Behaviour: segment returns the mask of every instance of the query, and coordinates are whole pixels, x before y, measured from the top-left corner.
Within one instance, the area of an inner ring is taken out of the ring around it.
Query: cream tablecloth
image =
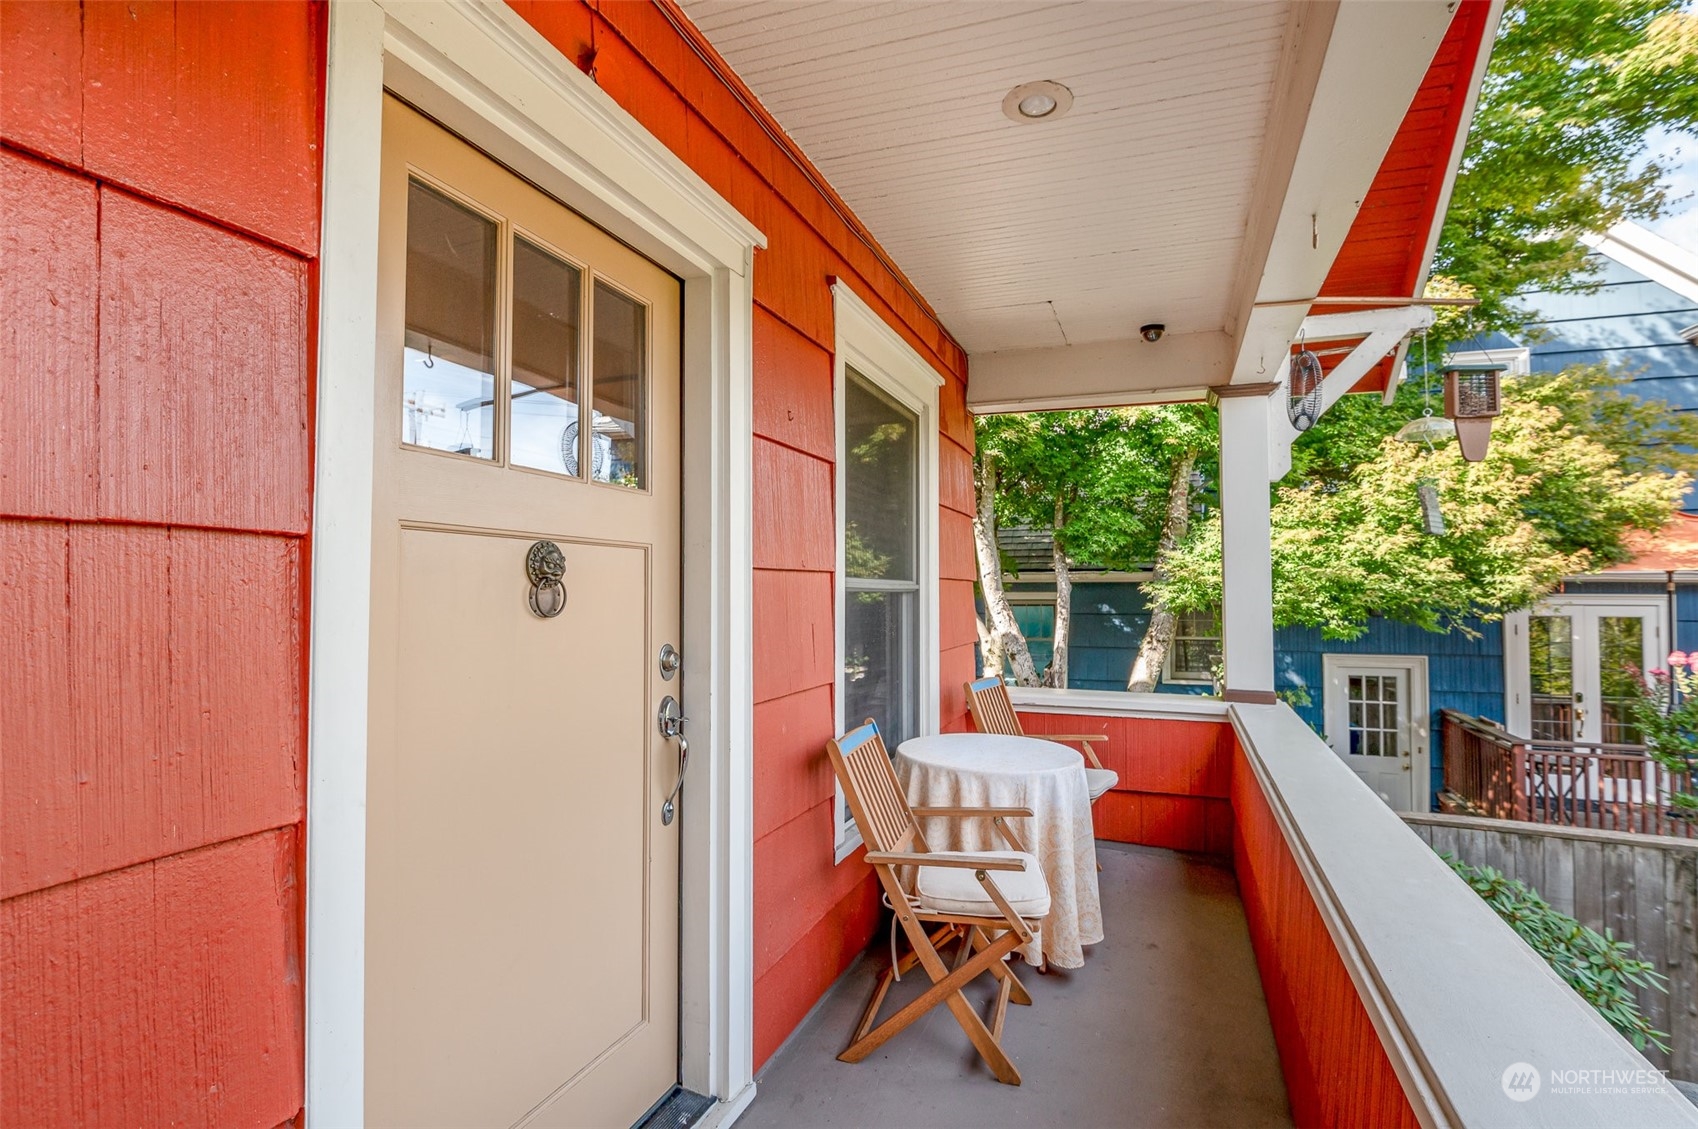
[[[1023,951],[1028,963],[1038,964],[1041,955],[1058,968],[1082,967],[1084,946],[1104,939],[1096,865],[1093,825],[1082,756],[1066,746],[1034,738],[970,733],[920,737],[901,742],[893,760],[912,806],[1027,807],[1034,817],[1009,821],[1029,851],[1038,857],[1049,886],[1052,906],[1037,943]],[[935,850],[1008,849],[989,820],[932,819],[922,823],[927,842]]]

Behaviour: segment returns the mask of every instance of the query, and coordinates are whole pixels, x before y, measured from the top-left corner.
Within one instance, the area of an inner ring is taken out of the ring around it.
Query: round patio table
[[[1061,968],[1078,968],[1084,964],[1083,947],[1104,939],[1090,803],[1082,755],[1066,746],[1036,738],[975,733],[955,733],[912,738],[899,744],[893,764],[914,807],[1026,807],[1034,816],[1008,821],[1027,849],[1038,858],[1050,890],[1051,908],[1034,943],[1021,951],[1029,964],[1047,961]],[[935,850],[1008,850],[990,820],[933,817],[921,823],[928,844]]]

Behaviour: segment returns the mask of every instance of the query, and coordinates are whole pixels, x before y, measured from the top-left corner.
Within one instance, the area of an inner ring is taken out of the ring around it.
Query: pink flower
[[[1671,668],[1683,668],[1689,665],[1690,657],[1687,653],[1676,650],[1669,654],[1667,660]]]
[[[1668,676],[1668,671],[1661,668],[1655,668],[1647,672],[1651,677],[1659,679],[1666,679]]]

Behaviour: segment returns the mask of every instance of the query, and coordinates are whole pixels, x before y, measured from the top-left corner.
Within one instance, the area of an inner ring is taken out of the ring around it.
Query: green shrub
[[[1668,1052],[1667,1033],[1655,1029],[1640,1011],[1632,987],[1645,985],[1667,993],[1666,980],[1650,963],[1634,958],[1632,943],[1614,940],[1607,929],[1602,935],[1552,908],[1536,891],[1490,867],[1473,867],[1447,854],[1440,854],[1453,870],[1586,1001],[1641,1051],[1648,1045]]]

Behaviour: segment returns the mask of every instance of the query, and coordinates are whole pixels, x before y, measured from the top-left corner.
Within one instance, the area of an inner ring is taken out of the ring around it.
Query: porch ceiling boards
[[[1204,2],[1107,4],[996,0],[961,3],[858,0],[680,0],[685,11],[921,291],[972,358],[970,399],[976,411],[1195,398],[1212,384],[1268,380],[1266,358],[1284,348],[1328,274],[1449,26],[1454,0],[1402,0],[1374,4]],[[1018,123],[1003,116],[1001,99],[1016,84],[1043,79],[1064,83],[1076,97],[1071,111],[1058,120]],[[1138,326],[1165,323],[1168,336],[1153,347],[1137,340]],[[1451,146],[1441,144],[1433,193],[1447,187]],[[1426,251],[1432,204],[1413,243]],[[1465,82],[1447,97],[1460,106],[1469,90]]]
[[[792,3],[785,0],[688,0],[684,7],[933,304],[969,353],[1091,342],[1127,336],[1145,321],[1164,321],[1175,335],[1224,325],[1290,5],[1151,4],[955,3]],[[1004,95],[1016,84],[1041,79],[1060,81],[1077,95],[1070,114],[1055,122],[1014,123],[1000,110]]]

